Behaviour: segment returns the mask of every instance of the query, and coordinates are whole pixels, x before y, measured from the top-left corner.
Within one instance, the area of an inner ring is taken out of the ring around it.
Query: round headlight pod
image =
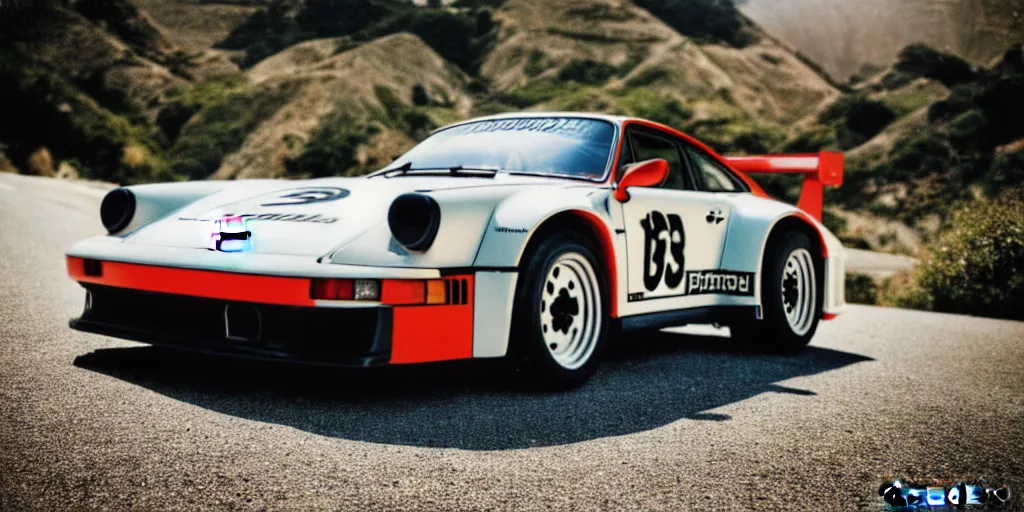
[[[406,193],[396,198],[391,205],[388,214],[388,224],[394,238],[403,246],[411,250],[422,251],[428,249],[434,241],[439,227],[441,214],[439,205],[434,199],[427,195],[420,193]]]
[[[102,201],[100,209],[101,220],[105,228],[112,234],[120,231],[127,227],[133,218],[136,208],[136,200],[134,194],[126,188],[118,188],[109,192]]]

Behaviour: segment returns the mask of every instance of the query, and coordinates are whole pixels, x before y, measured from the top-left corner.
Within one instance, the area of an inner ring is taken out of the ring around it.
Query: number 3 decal
[[[665,215],[658,211],[651,211],[640,223],[645,232],[644,259],[645,263],[644,278],[644,286],[649,292],[657,289],[663,278],[666,285],[671,289],[675,289],[682,283],[684,275],[684,260],[685,234],[681,217],[676,214]],[[666,268],[665,253],[667,248],[670,252],[675,263],[676,269]]]

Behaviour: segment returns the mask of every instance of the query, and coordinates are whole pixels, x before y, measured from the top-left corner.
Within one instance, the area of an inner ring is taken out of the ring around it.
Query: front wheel
[[[823,303],[822,280],[823,271],[808,235],[797,230],[783,235],[768,247],[764,260],[761,283],[762,320],[748,320],[730,325],[733,338],[759,348],[782,350],[795,350],[808,344],[814,335],[821,316]]]
[[[544,239],[530,255],[522,271],[517,289],[513,318],[512,356],[518,368],[531,385],[549,389],[566,389],[581,385],[595,372],[606,341],[609,323],[606,308],[608,293],[605,285],[598,276],[603,275],[603,268],[587,240],[576,234],[558,234]]]

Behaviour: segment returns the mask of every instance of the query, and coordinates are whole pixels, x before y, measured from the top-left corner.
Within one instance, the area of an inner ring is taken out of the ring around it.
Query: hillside
[[[1005,51],[982,68],[923,45],[893,50],[887,65],[854,85],[836,85],[815,63],[751,20],[761,0],[747,0],[739,11],[729,0],[584,0],[560,3],[537,0],[454,0],[434,9],[402,0],[82,0],[72,3],[52,0],[0,13],[0,108],[26,123],[0,123],[0,166],[36,174],[60,174],[127,183],[174,179],[295,177],[362,174],[380,167],[438,127],[470,116],[521,110],[593,111],[645,117],[682,129],[724,153],[809,152],[832,149],[848,152],[848,184],[830,194],[826,222],[852,246],[911,253],[934,232],[950,203],[1021,183],[1020,101],[1022,97],[1020,49]],[[887,48],[907,37],[929,38],[945,30],[941,22],[953,0],[915,7],[913,19],[888,39],[823,22],[819,28],[847,38],[843,47]],[[799,181],[783,177],[757,178],[776,196],[793,199]],[[979,29],[962,48],[986,48],[1006,38],[1005,29]],[[882,23],[888,15],[869,0],[859,14]],[[993,15],[985,2],[976,5],[981,20]]]
[[[894,61],[898,52],[907,45],[920,42],[962,57],[975,65],[989,65],[1012,44],[1024,42],[1024,0],[743,0],[737,2],[742,12],[771,33],[790,43],[820,65],[834,77],[844,80],[860,72],[866,64],[870,68],[886,67]]]

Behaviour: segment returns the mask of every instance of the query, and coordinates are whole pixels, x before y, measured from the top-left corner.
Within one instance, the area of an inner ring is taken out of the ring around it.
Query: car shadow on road
[[[581,389],[562,393],[536,393],[514,388],[497,377],[496,365],[477,362],[470,364],[442,364],[362,370],[314,368],[218,358],[149,347],[102,349],[77,357],[74,365],[130,382],[178,400],[237,417],[285,425],[324,436],[388,444],[485,450],[508,449],[565,444],[653,429],[681,419],[723,421],[731,418],[710,410],[766,392],[791,392],[815,400],[814,391],[792,389],[775,384],[786,379],[820,373],[871,359],[860,355],[812,346],[798,354],[778,355],[749,352],[736,347],[726,338],[659,333],[647,336],[607,357],[597,375]]]

